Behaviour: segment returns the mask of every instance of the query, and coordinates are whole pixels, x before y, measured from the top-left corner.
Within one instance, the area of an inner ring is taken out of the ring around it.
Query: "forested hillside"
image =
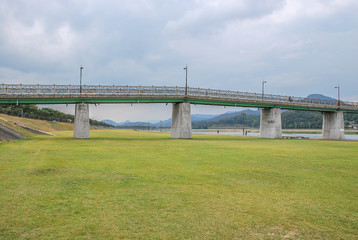
[[[322,128],[322,124],[323,120],[322,113],[318,112],[302,111],[293,111],[289,110],[291,111],[286,111],[282,113],[281,118],[282,124],[282,128],[287,129],[318,129]]]
[[[323,121],[323,117],[321,112],[307,111],[287,111],[283,113],[282,114],[282,127],[285,129],[321,129],[322,127]],[[344,113],[344,122],[345,128],[351,128],[355,125],[358,124],[358,114]]]
[[[40,108],[35,105],[0,105],[0,113],[15,116],[42,120],[64,122],[73,123],[74,119],[73,115],[64,113],[50,108]],[[283,111],[281,116],[282,122],[282,128],[287,129],[318,129],[322,128],[322,121],[323,123],[322,113],[310,111],[290,111]],[[193,122],[193,128],[198,129],[223,128],[241,128],[243,124],[243,120],[245,121],[245,126],[249,128],[260,128],[260,116],[256,114],[245,114],[244,120],[242,114],[231,116],[228,113],[228,117],[220,118],[216,120],[209,120]],[[345,124],[345,128],[352,128],[353,126],[358,124],[358,114],[348,114],[344,113]],[[103,122],[90,119],[90,125],[95,126],[112,127],[112,125]]]
[[[322,113],[318,112],[308,111],[295,111],[284,111],[281,116],[282,128],[287,129],[322,129],[323,120]],[[199,129],[222,128],[237,128],[242,127],[243,123],[243,115],[236,115],[238,116],[224,118],[216,121],[202,121],[193,123],[193,128]],[[260,128],[260,115],[245,115],[245,126],[249,128]],[[352,128],[354,124],[358,124],[358,114],[352,114],[344,113],[345,124],[345,128]]]
[[[70,114],[66,114],[62,112],[48,108],[40,108],[33,104],[21,104],[17,106],[15,105],[7,105],[3,104],[5,105],[0,105],[0,113],[9,115],[14,116],[29,118],[36,119],[51,121],[66,122],[73,123],[74,119],[74,116]],[[108,127],[112,127],[112,125],[99,121],[90,119],[90,125]]]
[[[237,128],[242,126],[243,125],[243,121],[245,121],[245,126],[252,128],[259,128],[260,126],[260,116],[258,115],[245,115],[244,120],[242,116],[243,115],[236,115],[238,116],[229,117],[214,121],[205,121],[193,122],[192,124],[194,129],[200,129],[221,128]]]

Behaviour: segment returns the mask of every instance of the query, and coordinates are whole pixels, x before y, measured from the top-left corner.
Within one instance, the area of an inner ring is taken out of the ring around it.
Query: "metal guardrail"
[[[190,99],[192,98],[211,101],[225,101],[252,102],[266,104],[271,104],[293,106],[312,107],[332,109],[337,109],[358,111],[358,102],[353,102],[308,98],[267,94],[243,92],[237,91],[197,88],[188,88],[188,95],[185,96],[185,87],[148,86],[135,86],[81,85],[43,85],[13,84],[0,84],[0,99],[15,98],[29,98],[44,97],[48,98],[65,97],[81,97],[85,98],[96,97],[116,97],[120,98],[135,96],[139,98],[155,97],[168,98],[176,97],[181,98],[186,97]]]

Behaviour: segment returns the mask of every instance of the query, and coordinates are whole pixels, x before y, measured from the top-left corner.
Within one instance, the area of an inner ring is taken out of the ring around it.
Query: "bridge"
[[[358,103],[333,100],[327,100],[290,96],[286,96],[225,90],[198,88],[192,88],[188,87],[186,92],[184,87],[147,86],[69,85],[50,85],[8,84],[0,84],[0,104],[76,104],[75,112],[74,133],[74,138],[89,138],[89,111],[88,104],[113,103],[173,103],[171,137],[176,138],[192,138],[191,115],[190,104],[229,106],[244,107],[256,107],[261,108],[260,135],[261,138],[282,138],[281,115],[281,109],[319,111],[323,113],[323,138],[328,139],[344,139],[344,123],[343,112],[358,114]]]

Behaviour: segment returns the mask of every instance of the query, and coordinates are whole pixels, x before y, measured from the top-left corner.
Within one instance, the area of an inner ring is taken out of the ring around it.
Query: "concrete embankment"
[[[11,120],[1,117],[0,118],[0,140],[12,140],[21,139],[32,134],[36,134],[53,135],[53,134],[37,129],[23,125],[14,121],[16,119],[11,119]],[[10,118],[15,118],[13,117],[8,116],[4,115],[1,115]],[[41,124],[37,123],[38,127],[39,126]]]
[[[13,140],[25,138],[23,137],[25,136],[7,127],[0,124],[0,140]]]
[[[46,132],[36,129],[32,128],[16,123],[14,123],[15,125],[20,126],[20,127],[29,131],[35,134],[45,135],[49,135],[54,136],[53,134]]]

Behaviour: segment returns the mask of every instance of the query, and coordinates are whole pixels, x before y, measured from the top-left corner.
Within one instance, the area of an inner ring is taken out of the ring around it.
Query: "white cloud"
[[[167,35],[175,36],[169,40],[169,46],[179,52],[190,57],[196,57],[201,56],[206,59],[210,55],[216,58],[233,60],[242,59],[242,53],[250,60],[256,60],[261,57],[270,54],[279,54],[283,58],[296,58],[301,54],[297,53],[312,43],[312,37],[315,37],[315,33],[311,34],[313,28],[317,27],[316,20],[325,18],[341,10],[348,5],[341,4],[337,8],[337,3],[328,1],[307,1],[289,0],[284,4],[281,3],[273,5],[265,11],[260,11],[257,2],[249,1],[222,1],[218,7],[218,1],[209,1],[201,6],[197,9],[189,11],[180,19],[176,21],[170,21],[166,26]],[[201,35],[206,29],[210,29],[209,34]],[[257,10],[260,14],[253,13],[252,9]],[[230,16],[230,12],[236,13]],[[210,23],[215,21],[215,25]],[[303,21],[304,27],[301,27]]]
[[[16,21],[16,19],[11,19],[4,25],[3,34],[7,37],[5,45],[2,47],[11,49],[12,53],[27,55],[33,57],[54,61],[61,59],[62,60],[70,55],[73,50],[74,44],[76,42],[77,36],[68,25],[64,25],[55,30],[51,35],[46,32],[46,27],[44,22],[40,20],[35,20],[32,26],[25,26],[20,21]]]
[[[268,82],[268,91],[280,94],[304,96],[310,93],[319,93],[332,95],[332,87],[335,83],[346,87],[345,96],[356,95],[357,87],[355,83],[358,70],[355,65],[358,51],[358,1],[354,0],[209,0],[140,0],[136,1],[126,0],[115,1],[110,0],[52,1],[38,0],[16,1],[2,0],[0,7],[0,77],[7,82],[73,84],[78,82],[79,65],[85,65],[84,80],[87,84],[161,85],[183,85],[184,73],[182,69],[185,64],[189,64],[189,86],[231,89],[245,91],[260,91],[260,82],[265,78]]]

